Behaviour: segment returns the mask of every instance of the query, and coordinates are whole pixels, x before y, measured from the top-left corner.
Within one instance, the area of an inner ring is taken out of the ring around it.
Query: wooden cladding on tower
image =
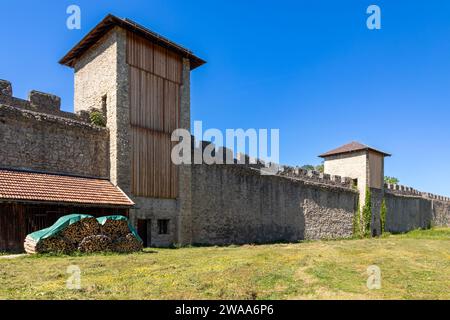
[[[164,48],[132,33],[128,33],[127,44],[127,63],[130,65],[154,74],[181,85],[182,71],[182,60],[180,56]]]
[[[172,132],[179,127],[180,117],[180,93],[182,73],[182,61],[181,57],[132,33],[128,33],[127,46],[127,61],[130,67],[130,120],[132,135],[132,194],[136,196],[159,198],[176,198],[178,194],[178,168],[171,161],[171,150],[172,146],[171,137]]]
[[[179,128],[180,92],[180,85],[171,82],[147,72],[130,66],[130,84],[132,87],[130,91],[130,117],[131,125],[168,133],[172,133],[175,129]]]
[[[132,141],[132,191],[135,196],[162,198],[176,198],[178,190],[178,168],[171,161],[171,151],[173,144],[164,133],[158,132],[136,127],[132,127],[131,131]]]

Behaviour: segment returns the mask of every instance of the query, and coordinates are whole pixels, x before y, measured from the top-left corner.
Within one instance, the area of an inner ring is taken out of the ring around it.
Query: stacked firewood
[[[84,238],[89,236],[94,235],[100,234],[100,225],[96,218],[86,218],[79,221],[68,226],[61,231],[61,236],[67,239],[71,242],[75,244],[79,244]]]
[[[125,236],[120,238],[119,238],[113,242],[113,251],[118,252],[125,253],[141,251],[143,246],[142,247],[142,243],[132,234],[130,233]]]
[[[84,238],[79,245],[78,248],[79,251],[84,253],[88,253],[103,252],[112,251],[112,240],[108,236],[102,235],[92,235]]]
[[[111,251],[115,252],[126,253],[141,251],[143,247],[141,241],[136,238],[134,234],[130,233],[130,229],[126,220],[115,220],[109,219],[102,225],[94,218],[85,218],[66,227],[55,235],[38,241],[34,240],[29,236],[25,239],[24,246],[26,252],[30,254],[43,253],[55,253],[70,254],[77,250],[84,253],[105,252]]]
[[[24,245],[25,251],[30,254],[43,253],[55,253],[68,254],[74,252],[76,249],[76,245],[72,242],[61,236],[49,237],[51,238],[42,239],[41,241],[37,242],[30,237],[26,237]]]
[[[128,222],[124,220],[116,220],[108,219],[102,226],[101,224],[100,230],[101,234],[105,235],[109,237],[114,241],[125,236],[130,233]]]

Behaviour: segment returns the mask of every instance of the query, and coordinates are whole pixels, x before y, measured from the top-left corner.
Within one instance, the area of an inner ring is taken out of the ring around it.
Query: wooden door
[[[151,244],[151,220],[145,219],[138,219],[138,230],[137,230],[139,235],[143,241],[143,246],[148,248]]]

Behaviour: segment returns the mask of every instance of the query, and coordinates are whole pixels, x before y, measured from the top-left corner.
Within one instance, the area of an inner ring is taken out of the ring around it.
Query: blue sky
[[[215,0],[177,1],[173,0],[21,1],[2,1],[0,37],[3,46],[0,52],[0,78],[12,81],[15,96],[26,97],[29,90],[34,89],[54,93],[62,97],[63,110],[73,111],[73,70],[59,65],[57,61],[97,23],[108,13],[130,18],[187,47],[209,63],[194,71],[192,77],[192,120],[202,120],[205,128],[280,128],[280,161],[285,164],[319,164],[318,154],[353,140],[357,140],[394,154],[386,162],[386,174],[398,177],[403,184],[437,194],[450,195],[450,127],[450,1],[362,0],[330,1],[271,1]],[[371,31],[366,28],[366,8],[371,4],[380,5],[382,13],[382,30]],[[82,30],[66,29],[66,8],[72,4],[80,5],[82,12]]]

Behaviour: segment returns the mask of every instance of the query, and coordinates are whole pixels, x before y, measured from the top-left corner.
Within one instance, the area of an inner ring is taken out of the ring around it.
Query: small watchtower
[[[379,209],[383,198],[384,188],[384,158],[392,156],[387,153],[358,142],[352,142],[327,152],[318,156],[324,159],[324,173],[332,175],[338,175],[352,178],[360,194],[359,201],[360,208],[364,207],[367,187],[371,191],[372,199],[373,216],[379,215]],[[378,234],[378,219],[375,219],[372,227],[373,233]]]

